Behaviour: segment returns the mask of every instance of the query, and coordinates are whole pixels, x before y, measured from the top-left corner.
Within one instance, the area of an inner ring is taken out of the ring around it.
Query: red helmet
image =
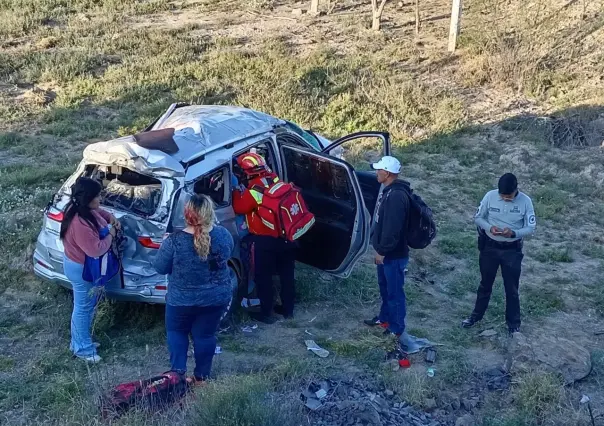
[[[248,176],[253,175],[258,175],[267,172],[268,168],[265,159],[261,156],[255,153],[247,153],[240,155],[237,159],[237,163],[239,166]]]

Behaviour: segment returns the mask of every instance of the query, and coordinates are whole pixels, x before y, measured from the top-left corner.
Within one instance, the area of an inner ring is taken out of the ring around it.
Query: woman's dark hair
[[[101,184],[95,180],[85,177],[79,177],[71,189],[71,199],[65,208],[65,212],[63,220],[61,224],[60,237],[63,240],[71,223],[76,215],[87,222],[93,229],[98,230],[99,226],[97,221],[88,205],[101,193],[102,188]]]

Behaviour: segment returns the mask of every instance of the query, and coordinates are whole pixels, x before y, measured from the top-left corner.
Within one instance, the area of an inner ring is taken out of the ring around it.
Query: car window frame
[[[288,149],[312,156],[317,157],[344,167],[349,178],[357,205],[358,213],[358,220],[362,223],[357,231],[355,231],[358,235],[354,237],[349,248],[349,253],[338,269],[331,271],[323,271],[340,278],[346,278],[350,276],[354,268],[359,261],[368,251],[370,242],[370,236],[371,216],[366,208],[360,185],[353,166],[344,160],[332,156],[326,153],[305,149],[295,146],[284,144],[279,147],[283,171],[283,179],[289,183],[289,176],[287,176],[287,169],[283,149]],[[355,240],[358,240],[358,248],[355,248]]]
[[[192,189],[197,182],[206,177],[222,169],[226,170],[228,175],[225,181],[225,191],[227,191],[228,199],[228,204],[215,205],[215,211],[232,208],[232,199],[231,176],[232,173],[231,166],[228,162],[224,162],[223,164],[208,171],[197,178],[184,183],[175,193],[168,228],[168,232],[174,232],[174,220],[175,220],[178,207],[181,203],[181,198],[184,194],[189,196],[189,197],[195,193],[188,190]],[[183,222],[184,220],[184,213],[183,215]],[[183,214],[184,212],[184,206],[183,208]]]

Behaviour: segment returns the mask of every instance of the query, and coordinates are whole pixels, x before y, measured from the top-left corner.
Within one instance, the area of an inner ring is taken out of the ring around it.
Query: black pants
[[[509,328],[514,328],[519,327],[521,323],[520,312],[519,289],[519,284],[521,272],[521,264],[524,256],[522,252],[522,244],[520,241],[516,243],[498,243],[486,237],[487,241],[481,246],[479,261],[481,276],[481,282],[477,292],[477,297],[475,306],[472,316],[476,321],[482,319],[487,309],[491,295],[494,282],[499,268],[501,268],[505,291],[506,309],[506,322]]]
[[[251,236],[254,246],[254,277],[258,292],[258,296],[261,303],[261,310],[263,315],[267,316],[271,316],[274,306],[274,296],[272,279],[273,275],[278,274],[280,278],[281,291],[280,293],[284,314],[288,316],[293,314],[295,293],[295,282],[294,273],[296,253],[296,244],[285,240],[271,237],[259,236]]]

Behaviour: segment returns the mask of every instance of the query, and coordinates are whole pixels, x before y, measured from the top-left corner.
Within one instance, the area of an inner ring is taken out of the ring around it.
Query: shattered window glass
[[[162,185],[160,181],[154,178],[140,174],[131,170],[118,166],[103,166],[89,165],[86,170],[85,176],[95,179],[101,183],[103,188],[101,195],[103,205],[129,212],[145,217],[152,216],[156,211],[162,196]]]

